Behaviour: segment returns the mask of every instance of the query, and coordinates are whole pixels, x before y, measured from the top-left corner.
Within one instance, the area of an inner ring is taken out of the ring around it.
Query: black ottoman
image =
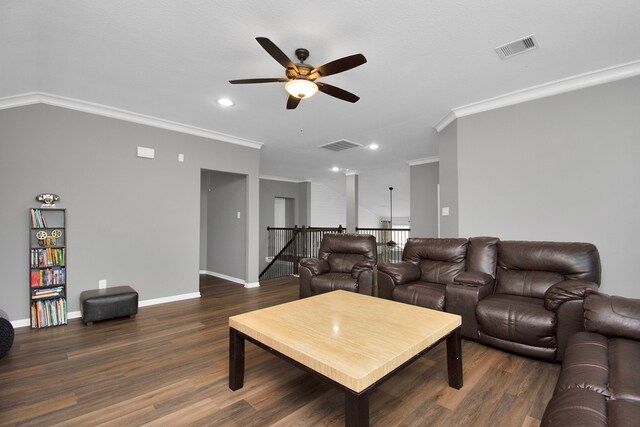
[[[14,339],[14,329],[5,312],[0,309],[0,358],[4,357],[8,353],[12,346]]]
[[[83,323],[88,324],[98,321],[128,316],[133,317],[137,314],[138,308],[138,293],[132,288],[128,286],[119,286],[117,287],[84,291],[80,295],[80,307]]]

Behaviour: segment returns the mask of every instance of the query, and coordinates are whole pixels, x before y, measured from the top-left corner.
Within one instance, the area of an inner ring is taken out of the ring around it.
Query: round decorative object
[[[39,240],[43,240],[47,238],[48,236],[48,235],[46,231],[38,231],[36,234],[36,238]]]
[[[61,237],[62,235],[62,231],[57,229],[51,232],[51,236],[56,239]]]
[[[0,309],[0,358],[4,357],[8,353],[11,348],[14,341],[14,329],[10,321],[6,318],[6,314]]]

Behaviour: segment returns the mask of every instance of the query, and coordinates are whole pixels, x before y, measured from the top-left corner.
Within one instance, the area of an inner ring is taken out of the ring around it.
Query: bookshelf
[[[30,315],[32,328],[42,328],[67,324],[67,292],[66,209],[50,208],[31,208],[29,212],[30,234],[29,276],[30,280]]]

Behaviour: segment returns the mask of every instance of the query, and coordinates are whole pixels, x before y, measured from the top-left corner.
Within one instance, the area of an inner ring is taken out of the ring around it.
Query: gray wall
[[[439,172],[440,194],[440,207],[449,207],[450,216],[442,216],[440,211],[440,237],[458,237],[458,169],[458,122],[453,122],[439,134]]]
[[[35,195],[42,192],[54,192],[61,196],[60,207],[68,208],[68,297],[70,311],[78,310],[78,295],[83,290],[97,288],[99,279],[107,279],[109,286],[128,284],[136,288],[143,300],[198,292],[200,208],[200,172],[202,168],[248,174],[248,225],[247,278],[257,282],[257,250],[259,150],[51,106],[35,105],[0,111],[0,199],[4,205],[0,212],[0,269],[3,273],[2,307],[13,320],[29,318],[28,239],[28,208],[36,206]],[[136,158],[136,145],[156,148],[156,159]],[[184,164],[177,161],[178,152],[186,155]]]
[[[346,228],[348,233],[355,233],[358,226],[358,178],[358,174],[346,175],[346,210],[347,214],[346,219]]]
[[[410,236],[415,237],[438,237],[438,196],[439,166],[438,162],[416,165],[410,167],[410,225],[411,227]]]
[[[214,171],[201,171],[204,177],[206,189],[206,199],[200,203],[207,203],[207,232],[206,237],[207,243],[206,270],[241,280],[246,281],[246,240],[247,236],[246,227],[246,176],[237,174]],[[240,219],[236,216],[240,211]]]
[[[268,255],[268,234],[267,227],[274,225],[274,198],[279,197],[294,199],[294,225],[300,226],[304,225],[309,226],[309,211],[308,206],[310,202],[310,182],[297,183],[267,179],[260,179],[260,206],[259,239],[260,248],[259,255],[259,260],[260,272],[268,263],[264,260]]]
[[[209,184],[210,178],[206,171],[201,171],[201,178],[200,209],[200,260],[199,267],[201,271],[207,270],[207,254],[208,232],[208,206]]]
[[[603,292],[638,298],[640,289],[637,279],[637,265],[640,258],[640,166],[640,77],[620,81],[458,119],[458,158],[460,211],[459,224],[461,236],[494,235],[506,239],[518,239],[592,242],[599,248],[603,269]]]

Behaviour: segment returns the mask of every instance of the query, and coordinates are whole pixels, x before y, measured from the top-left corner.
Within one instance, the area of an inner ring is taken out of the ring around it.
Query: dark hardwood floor
[[[205,276],[201,281],[201,298],[141,308],[135,319],[118,319],[85,326],[76,318],[66,326],[39,330],[17,328],[13,349],[0,362],[0,425],[69,426],[114,425],[276,426],[344,425],[344,398],[341,392],[251,344],[247,344],[245,387],[233,393],[227,386],[228,340],[228,316],[297,299],[297,278],[272,279],[261,283],[260,288],[246,289],[241,285]],[[371,426],[413,425],[418,426],[537,426],[551,394],[559,372],[559,365],[524,358],[463,340],[464,387],[459,391],[448,387],[444,343],[376,389],[370,400]]]

